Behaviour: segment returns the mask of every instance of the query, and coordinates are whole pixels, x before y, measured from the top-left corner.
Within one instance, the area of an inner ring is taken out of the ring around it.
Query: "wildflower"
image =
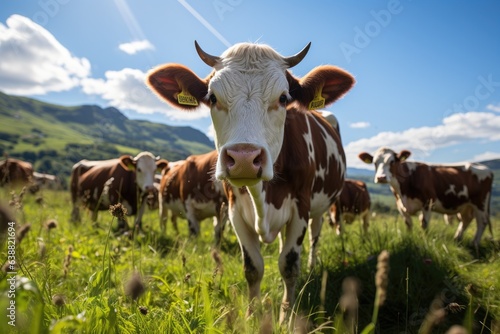
[[[54,219],[50,219],[45,223],[45,227],[49,230],[56,228],[57,226],[58,225],[56,220]]]
[[[117,205],[112,205],[109,207],[109,211],[112,215],[120,220],[124,220],[125,215],[127,214],[127,209],[120,203],[115,204]]]
[[[55,306],[60,307],[64,306],[66,302],[64,296],[60,294],[56,294],[52,296],[52,302]]]
[[[17,233],[17,242],[20,243],[22,243],[21,242],[27,234],[31,228],[31,224],[27,223],[27,224],[22,225],[19,229]]]
[[[134,300],[137,300],[145,291],[145,287],[141,276],[138,272],[134,272],[131,277],[128,281],[125,286],[125,294],[130,297]]]

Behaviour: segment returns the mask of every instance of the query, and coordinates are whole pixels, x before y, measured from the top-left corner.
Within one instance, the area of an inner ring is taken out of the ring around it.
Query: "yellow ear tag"
[[[196,98],[188,93],[187,93],[183,91],[179,93],[177,97],[178,101],[179,104],[184,105],[194,106],[198,106],[198,102]]]
[[[321,90],[319,90],[314,98],[309,104],[308,109],[311,110],[320,109],[325,107],[325,98],[323,98],[321,94]]]

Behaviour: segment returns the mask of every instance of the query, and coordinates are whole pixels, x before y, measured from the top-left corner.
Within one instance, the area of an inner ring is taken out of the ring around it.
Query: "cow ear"
[[[156,161],[157,170],[158,172],[162,172],[165,167],[168,167],[169,163],[167,160],[163,159]]]
[[[329,65],[323,65],[315,68],[304,77],[298,81],[287,72],[287,76],[289,83],[289,93],[295,100],[308,109],[320,109],[329,105],[341,97],[354,85],[355,81],[353,76],[347,72],[337,67]]]
[[[135,170],[135,163],[132,156],[124,155],[119,158],[119,164],[125,169],[131,171]]]
[[[362,161],[368,164],[371,164],[373,161],[373,156],[368,153],[364,152],[363,152],[358,155],[358,156]]]
[[[399,162],[400,161],[405,161],[411,154],[411,152],[407,150],[402,150],[398,155]]]
[[[206,97],[208,90],[208,80],[202,80],[188,68],[178,64],[167,64],[154,69],[148,73],[146,81],[147,85],[159,96],[173,106],[180,109],[194,109],[198,107],[200,103],[208,104]]]

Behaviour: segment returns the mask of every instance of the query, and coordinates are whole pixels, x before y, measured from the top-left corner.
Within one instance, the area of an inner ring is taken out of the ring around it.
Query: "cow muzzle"
[[[221,160],[220,162],[223,173],[223,177],[236,186],[250,186],[255,184],[262,180],[267,180],[271,178],[265,171],[267,170],[268,159],[263,148],[253,144],[241,143],[243,144],[234,144],[223,148],[221,151],[219,156]]]

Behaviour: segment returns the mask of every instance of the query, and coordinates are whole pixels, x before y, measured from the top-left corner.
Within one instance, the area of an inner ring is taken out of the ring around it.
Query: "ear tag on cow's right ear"
[[[179,104],[184,105],[194,106],[198,106],[198,102],[196,98],[188,93],[183,91],[179,92],[177,98]]]
[[[314,98],[309,104],[308,108],[309,110],[313,110],[320,109],[325,107],[325,98],[323,98],[321,93],[322,91],[323,90],[318,90]]]

